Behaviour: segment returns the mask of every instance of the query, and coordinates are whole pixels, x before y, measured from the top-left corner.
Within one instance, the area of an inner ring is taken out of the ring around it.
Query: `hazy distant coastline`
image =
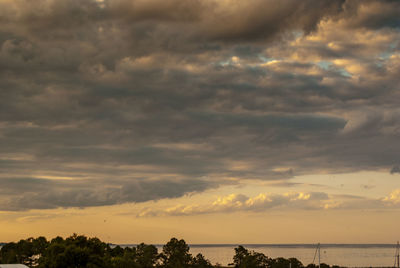
[[[355,267],[393,267],[394,256],[396,244],[320,244],[318,253],[316,244],[192,244],[188,244],[183,240],[172,239],[166,244],[120,244],[106,243],[96,238],[89,238],[75,234],[67,238],[57,237],[48,241],[45,237],[31,238],[17,242],[0,243],[0,263],[23,263],[31,267],[35,266],[42,267],[60,267],[53,263],[61,262],[66,263],[79,260],[81,267],[85,267],[90,264],[101,263],[105,265],[98,267],[147,267],[178,267],[169,265],[177,258],[186,263],[181,267],[219,267],[217,263],[225,267],[235,262],[237,264],[243,261],[250,263],[258,262],[258,267],[280,268],[292,266],[292,268],[315,268],[319,261],[324,264],[322,268]],[[169,255],[176,251],[180,253],[176,256]]]
[[[204,247],[234,247],[238,245],[242,245],[246,247],[255,248],[261,247],[284,248],[315,248],[317,244],[253,244],[237,243],[235,244],[189,244],[189,246],[193,248]],[[321,247],[326,248],[395,248],[397,244],[321,244]],[[116,244],[114,245],[127,246],[135,246],[139,244]],[[164,244],[152,244],[158,247],[162,247]]]

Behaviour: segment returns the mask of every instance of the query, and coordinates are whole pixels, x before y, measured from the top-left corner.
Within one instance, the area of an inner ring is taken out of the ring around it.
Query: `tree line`
[[[57,237],[49,241],[45,237],[31,238],[5,244],[0,250],[0,264],[20,263],[30,267],[47,268],[151,268],[155,267],[160,268],[207,268],[222,267],[218,264],[212,265],[210,261],[201,254],[193,256],[189,252],[189,245],[182,239],[173,238],[163,246],[162,251],[159,253],[157,248],[153,245],[149,245],[142,243],[136,246],[130,247],[122,247],[118,245],[114,246],[104,242],[97,238],[89,238],[83,235],[75,234],[67,238]],[[312,264],[305,266],[295,258],[277,258],[273,259],[266,256],[265,254],[249,250],[241,246],[239,246],[234,249],[233,263],[229,267],[243,268],[317,268]],[[330,266],[325,264],[321,264],[321,268],[330,268]],[[337,265],[331,268],[339,268]]]

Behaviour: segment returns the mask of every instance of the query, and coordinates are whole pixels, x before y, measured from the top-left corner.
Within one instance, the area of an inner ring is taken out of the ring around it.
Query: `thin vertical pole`
[[[319,264],[319,268],[321,268],[320,257],[320,243],[318,243],[318,256]]]
[[[397,268],[399,268],[400,266],[400,254],[399,250],[400,252],[399,241],[397,241],[397,257],[396,255],[397,261]]]
[[[318,266],[319,268],[321,267],[320,258],[320,243],[318,243],[315,251],[314,257],[312,263],[314,265],[317,254],[318,252]]]
[[[321,244],[318,243],[318,267],[321,268]]]

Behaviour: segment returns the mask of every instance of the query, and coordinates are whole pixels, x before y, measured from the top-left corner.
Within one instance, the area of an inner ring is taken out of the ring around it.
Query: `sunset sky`
[[[0,242],[14,241],[32,236],[68,236],[75,232],[115,243],[164,243],[174,236],[196,243],[395,243],[400,237],[400,1],[379,0],[18,0],[0,0]]]

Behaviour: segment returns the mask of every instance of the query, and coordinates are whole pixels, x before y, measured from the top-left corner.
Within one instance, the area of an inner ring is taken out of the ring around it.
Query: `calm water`
[[[356,245],[349,245],[330,244],[326,245],[321,245],[321,261],[330,265],[338,265],[350,267],[394,267],[396,245],[381,244],[371,245],[360,244]],[[312,245],[308,244],[300,245],[248,245],[242,244],[245,248],[263,253],[269,257],[273,258],[282,257],[287,258],[294,257],[298,259],[305,265],[312,263],[317,245]],[[222,265],[227,265],[232,262],[232,258],[234,254],[234,248],[238,245],[190,245],[190,252],[194,255],[201,253],[214,264],[218,263]],[[156,245],[160,253],[162,250],[162,245]],[[136,246],[134,245],[123,245],[126,246]],[[317,258],[315,263],[317,263]]]
[[[321,262],[333,265],[338,265],[350,267],[394,267],[395,245],[331,245],[321,245]],[[248,249],[263,253],[271,258],[282,257],[286,258],[295,257],[305,265],[312,263],[314,257],[316,245],[243,245]],[[192,255],[201,253],[214,264],[217,263],[224,265],[231,263],[236,245],[190,245]],[[160,252],[163,246],[158,246]]]

